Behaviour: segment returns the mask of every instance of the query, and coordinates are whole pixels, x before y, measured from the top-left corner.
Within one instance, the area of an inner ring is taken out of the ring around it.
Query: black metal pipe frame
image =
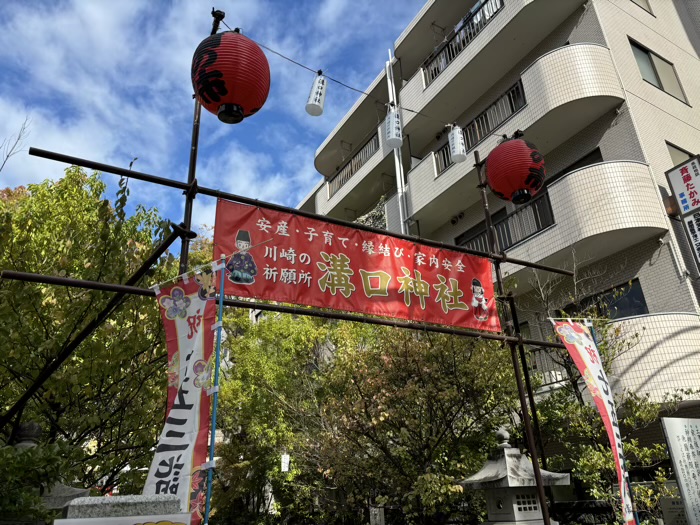
[[[263,303],[229,298],[225,298],[223,304],[227,306],[315,317],[327,319],[335,319],[400,328],[478,338],[506,343],[517,343],[520,338],[493,333],[456,329],[452,327],[366,316],[333,311],[333,312],[312,308],[289,306],[271,303]],[[5,279],[97,290],[151,297],[157,296],[154,290],[127,285],[107,283],[83,280],[65,277],[49,276],[31,273],[6,270],[0,272],[0,279]],[[565,348],[564,344],[527,339],[523,339],[523,344],[553,348]]]
[[[521,363],[523,367],[524,377],[526,389],[530,405],[532,408],[532,417],[536,436],[540,451],[540,458],[542,462],[542,466],[546,471],[547,465],[544,448],[534,396],[524,345],[520,340],[517,345]],[[519,328],[519,323],[517,313],[517,309],[515,305],[515,298],[509,294],[506,298],[509,305],[511,318],[513,322],[513,326],[517,327],[515,334],[517,336],[521,335]]]
[[[521,375],[521,369],[518,357],[517,346],[522,346],[522,338],[519,327],[516,323],[515,308],[514,301],[508,300],[509,315],[504,311],[506,322],[505,332],[508,336],[515,337],[516,341],[508,341],[518,392],[527,444],[531,457],[538,495],[542,512],[544,525],[550,525],[550,516],[539,464],[539,458],[528,407],[528,399],[526,399],[526,392]],[[482,205],[484,212],[487,237],[489,248],[493,253],[499,250],[490,213],[486,191],[487,183],[481,159],[478,151],[474,151],[475,165],[477,169]],[[523,361],[523,371],[526,377],[527,393],[533,414],[537,413],[525,358],[524,349],[520,356]],[[501,267],[501,260],[494,260],[496,278],[497,292],[502,299],[505,295]]]
[[[201,110],[201,104],[195,95],[194,100],[195,100],[189,163],[188,171],[187,188],[184,192],[185,194],[185,206],[183,224],[185,229],[189,230],[191,226],[193,203],[197,193],[196,174],[196,168],[198,153],[198,146],[200,130]],[[190,239],[183,236],[182,241],[180,257],[180,275],[187,272]],[[217,33],[221,22],[225,16],[225,12],[212,8],[213,21],[210,36]]]
[[[196,186],[197,193],[213,197],[280,212],[293,214],[338,225],[393,237],[441,249],[445,249],[498,261],[569,276],[574,276],[572,271],[508,257],[502,253],[489,253],[418,237],[388,232],[384,230],[308,212],[301,210],[254,199],[201,186]],[[30,155],[96,170],[101,172],[114,174],[185,191],[191,190],[193,186],[186,183],[88,160],[41,149],[30,147],[28,151]]]
[[[152,254],[146,259],[135,273],[128,279],[124,285],[109,285],[105,283],[93,283],[92,289],[111,291],[116,291],[107,287],[119,286],[117,293],[99,313],[63,349],[59,354],[42,369],[27,390],[5,413],[0,416],[0,429],[4,428],[12,419],[39,390],[50,377],[85,339],[91,335],[111,314],[122,302],[140,280],[145,276],[152,266],[179,237],[192,237],[193,233],[180,226],[173,225],[173,231],[160,244]],[[11,275],[27,275],[22,272],[1,271],[0,277],[11,279]],[[34,279],[33,282],[46,282],[50,284],[61,284],[54,279],[58,279],[46,276],[44,280]]]

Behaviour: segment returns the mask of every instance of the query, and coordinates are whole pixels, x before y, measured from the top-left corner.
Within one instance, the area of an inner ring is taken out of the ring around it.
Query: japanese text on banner
[[[206,460],[208,435],[210,424],[210,401],[205,389],[209,386],[212,373],[213,326],[215,314],[214,274],[210,270],[196,275],[187,283],[180,281],[159,291],[157,297],[165,330],[168,353],[168,399],[166,421],[157,445],[144,490],[144,494],[175,494],[180,498],[182,512],[191,512],[191,524],[196,525],[202,522],[206,492],[206,471],[200,468]]]
[[[228,276],[225,292],[232,295],[426,322],[492,331],[500,331],[492,280],[492,265],[489,260],[446,249],[439,249],[387,235],[376,234],[295,215],[219,200],[214,238],[215,258],[226,255]]]

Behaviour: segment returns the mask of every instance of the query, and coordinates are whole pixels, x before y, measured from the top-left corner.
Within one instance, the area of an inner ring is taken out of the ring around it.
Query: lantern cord
[[[318,74],[320,68],[312,68],[301,63],[279,52],[274,50],[263,44],[249,37],[248,38],[262,48],[296,65],[313,73]],[[327,75],[323,75],[329,80],[346,88],[366,96],[384,105],[388,105],[389,104],[360,89],[351,86],[341,81]],[[415,110],[401,106],[404,111],[410,112],[438,122],[444,125],[451,125],[449,123],[437,118]],[[222,20],[222,23],[231,31],[233,31],[227,23]]]

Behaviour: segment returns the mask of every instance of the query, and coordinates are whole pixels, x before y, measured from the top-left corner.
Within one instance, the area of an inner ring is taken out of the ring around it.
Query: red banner
[[[214,255],[217,260],[224,253],[227,257],[227,280],[224,292],[229,295],[296,304],[496,332],[501,330],[495,303],[492,276],[492,265],[489,260],[445,249],[439,249],[407,241],[388,235],[375,234],[300,216],[219,200],[217,208],[214,238]]]
[[[214,333],[212,329],[216,311],[214,298],[215,292],[214,274],[209,270],[191,278],[187,283],[180,281],[159,291],[157,297],[165,330],[168,355],[168,394],[166,422],[160,437],[144,490],[144,494],[177,494],[181,502],[181,511],[191,513],[191,525],[198,525],[203,520],[206,489],[207,471],[201,468],[208,456],[208,437],[210,425],[210,399],[206,391],[210,385],[213,374],[213,354]]]
[[[622,514],[626,525],[632,525],[636,523],[633,513],[632,501],[628,481],[628,476],[623,451],[621,436],[612,389],[605,372],[593,337],[589,329],[580,323],[552,321],[556,332],[567,349],[583,378],[601,416],[608,435],[616,467],[620,491]]]

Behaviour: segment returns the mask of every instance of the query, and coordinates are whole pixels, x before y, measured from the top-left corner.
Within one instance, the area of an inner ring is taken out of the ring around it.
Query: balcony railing
[[[328,190],[328,197],[329,199],[338,192],[343,185],[350,180],[355,173],[378,151],[380,146],[378,133],[375,133],[370,139],[338,172],[327,184]]]
[[[519,81],[483,112],[465,126],[463,130],[467,150],[471,149],[482,140],[490,135],[492,131],[527,104],[521,80]],[[453,164],[449,144],[447,143],[436,152],[437,172],[441,173]]]
[[[528,367],[532,375],[538,378],[541,388],[550,389],[562,384],[568,376],[565,368],[553,360],[547,351],[539,348],[530,348],[531,352],[528,352]]]
[[[499,249],[505,250],[539,232],[555,223],[549,195],[546,191],[526,205],[517,209],[501,220],[494,223]],[[489,251],[487,235],[485,231],[459,244],[465,247],[486,252]]]
[[[429,57],[423,68],[426,87],[432,83],[448,66],[475,38],[504,6],[503,0],[481,0],[461,22],[440,50]]]

